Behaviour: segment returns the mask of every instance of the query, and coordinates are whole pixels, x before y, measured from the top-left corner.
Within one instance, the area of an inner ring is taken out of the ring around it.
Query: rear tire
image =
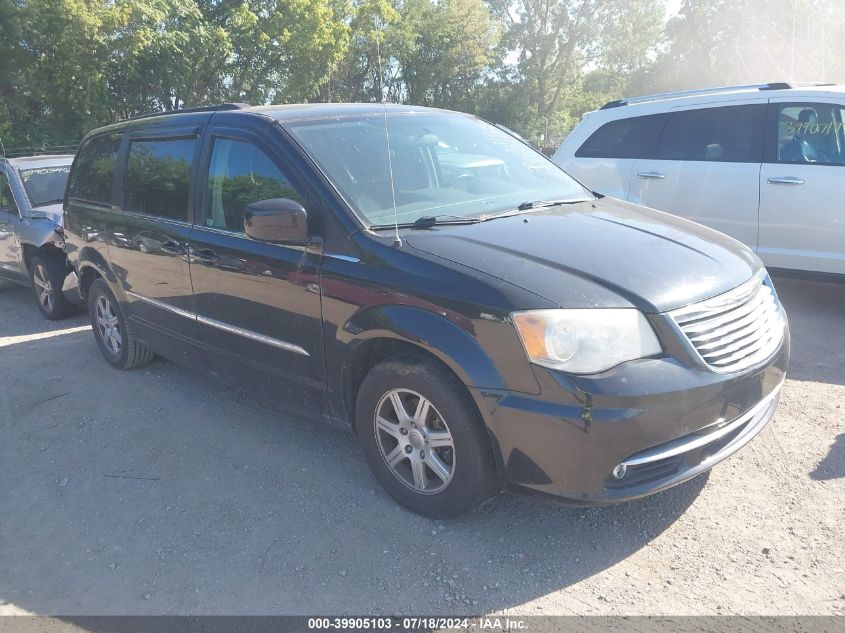
[[[495,480],[491,448],[482,422],[463,385],[435,361],[421,357],[403,356],[385,360],[371,369],[360,386],[356,406],[356,426],[364,454],[377,480],[400,504],[417,513],[434,518],[448,518],[472,509],[492,494]]]
[[[88,292],[88,307],[95,339],[101,352],[107,361],[118,369],[131,369],[149,363],[154,357],[154,353],[145,345],[136,339],[134,329],[125,316],[120,305],[105,280],[98,278],[92,283]]]
[[[63,296],[62,289],[68,272],[66,263],[63,257],[44,253],[34,256],[29,263],[30,279],[38,307],[43,316],[49,320],[59,320],[69,315],[73,309],[73,305]]]

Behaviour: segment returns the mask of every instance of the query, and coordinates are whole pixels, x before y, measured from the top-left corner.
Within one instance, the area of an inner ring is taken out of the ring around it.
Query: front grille
[[[784,319],[782,309],[767,274],[760,274],[741,286],[720,296],[670,312],[675,322],[687,337],[699,355],[710,368],[718,372],[736,372],[755,365],[768,359],[778,348],[784,336]]]

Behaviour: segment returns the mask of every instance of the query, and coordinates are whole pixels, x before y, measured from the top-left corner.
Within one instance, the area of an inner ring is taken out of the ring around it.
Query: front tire
[[[435,361],[416,357],[396,357],[382,362],[371,369],[361,384],[356,402],[356,426],[365,456],[377,480],[400,504],[417,513],[434,518],[448,518],[474,508],[492,493],[494,482],[493,457],[483,424],[463,385]]]
[[[67,273],[67,266],[63,258],[44,253],[34,256],[29,263],[30,279],[38,307],[43,316],[49,320],[59,320],[69,315],[74,307],[64,296],[62,290]]]
[[[101,352],[107,361],[118,369],[131,369],[149,363],[154,357],[153,352],[145,345],[136,339],[134,330],[122,311],[121,307],[105,280],[101,278],[92,282],[88,295],[88,308],[95,339]]]

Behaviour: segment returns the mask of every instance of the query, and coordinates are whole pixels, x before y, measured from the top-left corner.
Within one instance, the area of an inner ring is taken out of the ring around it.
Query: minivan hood
[[[412,247],[497,277],[537,294],[562,307],[577,308],[636,307],[646,312],[663,312],[723,293],[745,282],[763,266],[750,248],[721,233],[675,216],[612,198],[558,206],[469,225],[438,225],[429,230],[408,231],[404,236],[406,242]]]

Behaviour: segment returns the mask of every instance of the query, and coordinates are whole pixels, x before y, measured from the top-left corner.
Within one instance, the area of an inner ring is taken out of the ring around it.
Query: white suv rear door
[[[741,105],[711,105],[671,111],[661,132],[657,158],[635,160],[630,175],[628,200],[693,220],[725,233],[753,248],[757,247],[758,230],[759,182],[762,158],[762,138],[766,101]]]
[[[760,224],[758,253],[767,266],[782,268],[845,274],[845,159],[845,100],[817,98],[803,100],[794,98],[771,98],[771,107],[766,126],[766,154],[760,177]]]

